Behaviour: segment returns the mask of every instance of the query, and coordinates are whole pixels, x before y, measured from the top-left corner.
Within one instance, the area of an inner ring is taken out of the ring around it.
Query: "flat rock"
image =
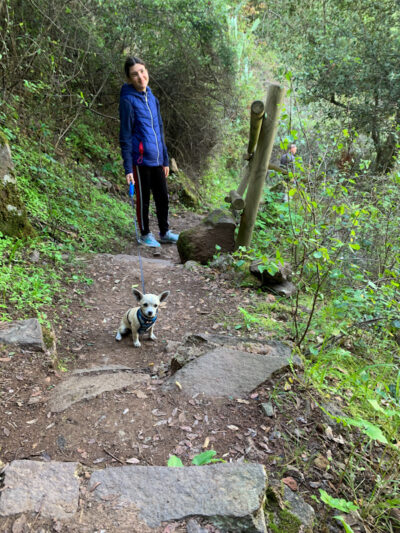
[[[178,520],[197,516],[206,517],[218,527],[231,532],[249,532],[266,533],[266,529],[263,511],[263,505],[266,483],[266,475],[264,467],[258,464],[245,464],[231,463],[177,468],[169,467],[126,466],[101,470],[93,472],[90,483],[91,488],[100,483],[93,492],[94,497],[104,502],[111,501],[113,506],[128,507],[134,506],[139,512],[139,518],[151,527],[158,527],[163,521]]]
[[[49,402],[51,412],[61,412],[79,401],[92,399],[107,391],[116,390],[128,387],[133,388],[149,383],[150,377],[146,374],[140,374],[134,373],[127,367],[110,366],[108,367],[97,367],[89,369],[84,369],[76,371],[68,378],[53,389]]]
[[[268,355],[240,351],[229,348],[217,348],[195,359],[176,372],[163,386],[167,389],[177,388],[175,382],[178,381],[182,387],[183,392],[191,395],[202,392],[205,396],[214,397],[240,397],[250,392],[270,377],[275,372],[288,366],[289,362],[293,357],[294,364],[302,364],[297,356],[293,356],[287,346],[286,354],[282,355],[271,349]]]
[[[0,323],[0,343],[16,345],[22,348],[34,351],[45,351],[45,347],[43,339],[42,329],[39,322],[36,318],[34,318],[12,322]]]
[[[64,519],[70,517],[77,511],[79,494],[79,481],[75,473],[79,463],[71,463],[53,462],[45,463],[27,460],[17,460],[12,462],[5,471],[4,489],[1,493],[0,502],[0,516],[9,516],[20,513],[29,512],[39,513],[43,516],[59,519]]]

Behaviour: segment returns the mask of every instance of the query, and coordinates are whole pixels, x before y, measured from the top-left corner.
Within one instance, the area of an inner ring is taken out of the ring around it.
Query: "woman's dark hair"
[[[127,78],[129,78],[129,73],[130,67],[134,66],[136,64],[140,64],[144,66],[145,66],[145,63],[140,59],[136,57],[134,57],[130,56],[132,57],[127,57],[124,67],[125,73]]]

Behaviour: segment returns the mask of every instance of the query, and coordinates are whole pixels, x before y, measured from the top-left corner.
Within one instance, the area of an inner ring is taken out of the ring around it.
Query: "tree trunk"
[[[398,153],[398,149],[396,135],[393,133],[389,133],[384,143],[382,143],[375,145],[376,153],[376,159],[374,167],[375,171],[382,174],[392,169],[395,162],[395,157]]]

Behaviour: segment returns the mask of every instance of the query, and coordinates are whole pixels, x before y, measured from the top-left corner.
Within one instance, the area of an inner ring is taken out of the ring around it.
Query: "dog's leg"
[[[158,339],[157,338],[154,334],[154,331],[153,333],[154,326],[152,326],[149,331],[150,335],[150,339],[154,341]]]
[[[122,339],[122,335],[124,335],[130,330],[123,324],[121,324],[117,332],[115,339],[117,341],[121,341]]]
[[[139,333],[136,331],[132,331],[133,345],[136,347],[140,347],[141,345],[140,341],[139,340]]]

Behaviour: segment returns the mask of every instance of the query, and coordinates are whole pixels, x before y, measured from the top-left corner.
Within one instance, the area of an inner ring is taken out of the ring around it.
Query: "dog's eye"
[[[157,308],[158,306],[158,304],[154,304],[154,308]]]
[[[144,303],[144,307],[148,307],[148,303]]]

